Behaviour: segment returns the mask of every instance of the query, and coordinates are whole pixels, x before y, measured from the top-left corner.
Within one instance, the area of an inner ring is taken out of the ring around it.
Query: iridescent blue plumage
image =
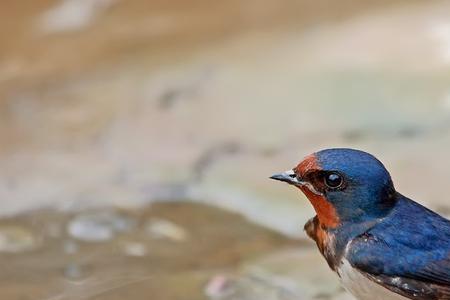
[[[346,188],[333,191],[326,191],[326,197],[337,209],[341,220],[345,222],[360,222],[372,218],[376,218],[382,216],[388,212],[391,207],[393,197],[395,190],[390,175],[381,162],[371,155],[362,151],[350,149],[328,149],[316,153],[315,155],[320,166],[323,170],[340,172],[346,179]]]
[[[351,271],[361,274],[377,286],[381,286],[397,295],[412,299],[450,299],[450,221],[397,192],[394,187],[390,175],[381,162],[371,155],[361,151],[349,149],[328,149],[316,153],[308,157],[289,173],[275,175],[275,179],[287,182],[300,188],[307,196],[316,210],[317,216],[306,224],[305,228],[309,236],[313,238],[332,269],[342,277],[341,270],[346,263],[350,265]],[[366,290],[357,287],[354,294],[358,297],[366,299],[380,299],[379,295],[370,296]]]
[[[406,294],[415,294],[414,299],[450,299],[450,222],[444,218],[413,201],[403,196],[398,194],[396,204],[388,215],[371,228],[353,239],[348,248],[347,258],[354,267],[375,277],[380,276],[385,279],[385,284]],[[390,279],[400,277],[396,282],[392,283]],[[410,287],[414,285],[414,290]]]
[[[389,174],[382,164],[373,156],[364,152],[348,149],[330,149],[315,154],[323,169],[340,171],[347,177],[349,189],[328,193],[327,199],[334,204],[343,222],[341,226],[335,230],[336,246],[336,258],[342,259],[339,254],[344,255],[351,265],[387,287],[403,295],[417,299],[448,299],[450,294],[450,222],[446,219],[396,192]]]

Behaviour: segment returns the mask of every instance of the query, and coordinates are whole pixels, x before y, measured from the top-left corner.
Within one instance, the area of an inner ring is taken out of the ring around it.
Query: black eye
[[[337,173],[330,173],[325,175],[325,183],[327,187],[334,189],[341,187],[344,181],[341,175]]]

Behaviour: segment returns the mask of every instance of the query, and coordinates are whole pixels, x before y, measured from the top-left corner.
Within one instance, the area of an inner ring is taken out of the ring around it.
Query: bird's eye
[[[342,176],[340,174],[336,173],[328,173],[330,174],[326,174],[324,180],[327,187],[334,189],[340,188],[342,185],[344,181]]]

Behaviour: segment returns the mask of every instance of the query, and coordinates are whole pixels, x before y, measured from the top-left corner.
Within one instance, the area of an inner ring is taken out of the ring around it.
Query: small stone
[[[125,244],[124,243],[123,249],[126,255],[136,257],[142,257],[146,255],[147,255],[148,252],[146,246],[140,243],[134,242],[129,242]]]
[[[128,231],[134,224],[133,220],[113,212],[99,212],[97,213],[90,213],[77,216],[68,224],[68,233],[73,237],[77,239],[89,242],[100,242],[113,239],[117,233]]]
[[[53,7],[52,7],[42,15],[39,21],[39,28],[45,33],[53,33],[79,30],[90,25],[94,20],[97,14],[108,8],[108,7],[115,2],[111,0],[89,0],[85,1],[71,0],[62,0]]]
[[[156,219],[156,218],[147,222],[146,229],[147,233],[154,238],[161,239],[168,239],[173,241],[180,242],[187,240],[188,234],[185,229],[174,223],[168,220],[162,219]]]
[[[205,295],[212,300],[258,300],[262,299],[269,300],[302,300],[307,298],[302,296],[301,292],[294,291],[290,288],[284,286],[278,282],[270,282],[269,278],[244,275],[231,279],[221,275],[212,278],[205,288]]]
[[[206,296],[213,299],[218,299],[223,298],[229,295],[233,292],[232,289],[232,283],[230,279],[223,275],[218,275],[214,277],[206,284],[205,291],[204,291]]]
[[[34,249],[37,245],[37,241],[36,238],[30,230],[21,227],[10,226],[6,227],[0,227],[0,252],[4,252],[13,253],[22,252]]]

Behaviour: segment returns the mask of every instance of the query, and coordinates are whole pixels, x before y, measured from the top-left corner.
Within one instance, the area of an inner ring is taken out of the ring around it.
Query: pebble
[[[142,257],[146,255],[147,255],[148,251],[146,246],[140,243],[136,242],[128,242],[123,245],[123,249],[124,253],[128,256],[137,257]]]
[[[101,242],[110,240],[114,238],[116,234],[130,230],[134,226],[134,221],[117,213],[108,211],[104,212],[88,213],[77,216],[69,222],[67,230],[70,236],[83,241],[92,242]]]
[[[188,240],[188,234],[186,230],[180,226],[168,220],[164,219],[159,219],[155,218],[148,221],[145,227],[147,232],[151,237],[159,239],[166,239],[178,242],[182,242]]]
[[[253,276],[241,276],[231,279],[221,275],[217,275],[210,280],[205,289],[205,295],[212,300],[258,300],[262,299],[269,300],[300,300],[307,299],[300,293],[296,293],[284,287],[272,282],[267,281],[266,279]]]
[[[0,227],[0,252],[15,253],[23,252],[28,251],[34,249],[37,245],[37,240],[33,233],[27,229],[22,227],[12,226],[6,226],[4,227]]]
[[[223,275],[217,275],[212,278],[211,279],[207,284],[204,291],[206,296],[212,299],[217,299],[224,298],[232,294],[233,292],[233,282],[227,277]]]

